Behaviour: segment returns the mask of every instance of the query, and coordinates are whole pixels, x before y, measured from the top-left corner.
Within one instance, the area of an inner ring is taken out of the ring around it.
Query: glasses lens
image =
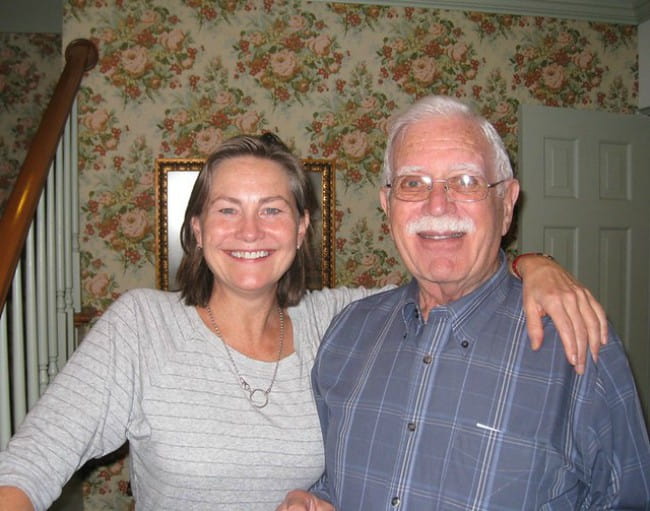
[[[480,200],[486,197],[488,188],[488,184],[484,177],[472,175],[457,175],[447,179],[449,190],[448,194],[450,199],[464,201]]]
[[[396,196],[398,199],[410,201],[417,201],[426,199],[428,197],[430,188],[429,184],[424,176],[412,175],[403,175],[396,178],[393,184],[393,188]]]

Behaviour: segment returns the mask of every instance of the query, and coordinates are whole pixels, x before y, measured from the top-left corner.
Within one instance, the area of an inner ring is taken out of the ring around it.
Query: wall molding
[[[650,0],[337,0],[341,3],[349,3],[378,5],[407,6],[496,13],[505,14],[533,15],[621,24],[630,24],[637,25],[650,19]]]

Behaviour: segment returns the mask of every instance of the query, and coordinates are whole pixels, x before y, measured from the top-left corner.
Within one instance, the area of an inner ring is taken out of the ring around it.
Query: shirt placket
[[[438,309],[430,312],[427,323],[423,324],[420,320],[418,312],[416,318],[406,323],[404,342],[416,347],[415,351],[407,350],[415,358],[411,361],[413,369],[412,375],[417,376],[417,385],[413,386],[412,395],[408,396],[409,407],[405,411],[402,448],[397,454],[393,479],[387,510],[409,509],[408,498],[410,487],[408,483],[418,476],[412,473],[419,442],[420,428],[420,422],[423,416],[423,410],[429,394],[432,390],[431,382],[435,371],[437,353],[443,348],[449,338],[451,331],[451,323],[449,311],[445,309]]]

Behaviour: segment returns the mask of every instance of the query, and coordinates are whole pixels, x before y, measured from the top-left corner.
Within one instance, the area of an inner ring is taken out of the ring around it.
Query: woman
[[[68,479],[86,461],[115,450],[128,439],[131,453],[131,478],[137,509],[227,509],[272,510],[291,488],[307,488],[323,471],[322,441],[310,387],[310,372],[317,346],[332,317],[348,303],[367,294],[368,290],[344,288],[305,293],[305,266],[308,261],[309,220],[315,209],[312,192],[300,163],[275,136],[239,136],[223,143],[207,162],[191,193],[181,236],[185,254],[178,271],[181,293],[146,290],[128,291],[105,312],[28,417],[0,457],[0,498],[0,509],[46,509]],[[561,270],[551,269],[536,281],[572,283]],[[577,297],[591,296],[580,289],[567,295],[568,307],[575,307]],[[556,303],[558,285],[554,285],[548,303]],[[585,317],[596,324],[593,312]]]

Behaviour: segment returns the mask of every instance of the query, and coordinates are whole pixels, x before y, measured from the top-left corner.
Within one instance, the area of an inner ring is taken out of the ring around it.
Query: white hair
[[[396,117],[391,120],[388,132],[386,149],[384,154],[383,171],[383,180],[385,184],[390,183],[393,176],[393,157],[395,149],[395,145],[399,143],[406,129],[411,125],[420,121],[441,118],[449,118],[458,117],[466,119],[479,127],[493,150],[493,159],[492,164],[496,180],[513,178],[513,172],[507,152],[500,136],[492,124],[464,103],[452,97],[440,95],[431,95],[420,99]]]

